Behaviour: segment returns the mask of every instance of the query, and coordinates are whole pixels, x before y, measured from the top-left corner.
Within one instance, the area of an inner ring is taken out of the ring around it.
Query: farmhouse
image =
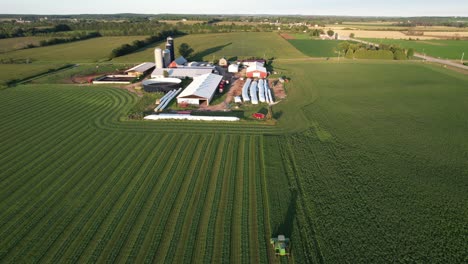
[[[261,65],[260,63],[256,63],[247,68],[246,75],[249,78],[266,78],[268,74],[266,68],[262,66]]]
[[[225,59],[224,57],[220,59],[219,62],[219,66],[223,67],[227,67],[228,66],[228,62],[226,58]]]
[[[161,78],[165,77],[164,75],[164,71],[168,72],[168,77],[175,78],[185,79],[186,78],[194,78],[203,75],[208,74],[213,72],[214,68],[212,67],[194,68],[196,67],[184,67],[180,68],[169,68],[155,69],[151,75],[152,78]]]
[[[133,77],[137,77],[148,74],[148,73],[156,67],[155,63],[148,62],[144,62],[144,63],[138,65],[125,71],[126,74]]]
[[[209,73],[201,76],[195,77],[192,83],[186,88],[182,92],[177,98],[177,103],[179,104],[184,103],[192,105],[201,105],[206,103],[208,106],[216,91],[216,90],[222,79],[222,76],[214,74]]]

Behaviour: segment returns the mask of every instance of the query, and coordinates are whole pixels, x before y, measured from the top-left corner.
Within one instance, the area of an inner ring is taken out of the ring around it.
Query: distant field
[[[22,79],[42,73],[46,72],[50,69],[54,69],[63,66],[63,64],[0,64],[0,85],[4,84],[9,81],[14,80],[18,80]]]
[[[263,57],[290,58],[305,57],[285,40],[275,33],[270,33],[260,32],[256,33],[250,32],[237,32],[235,33],[205,34],[188,35],[175,39],[176,51],[176,56],[179,55],[177,49],[181,43],[188,43],[195,51],[195,56],[197,60],[202,60],[210,61],[214,59],[218,59],[224,56],[229,59],[235,57],[241,58],[254,57]],[[120,62],[131,62],[154,61],[154,56],[153,51],[155,47],[149,47],[139,52],[125,56],[117,58],[113,61]],[[164,42],[156,46],[163,48]]]
[[[38,45],[41,40],[45,40],[51,37],[21,37],[19,38],[14,38],[0,39],[0,53],[3,53],[15,50],[21,49],[30,44]]]
[[[304,54],[311,57],[337,57],[338,55],[335,51],[340,41],[328,40],[304,39],[291,39],[287,41],[289,42],[300,51]]]
[[[130,43],[136,40],[140,40],[146,38],[143,36],[130,36],[126,37],[102,37],[81,41],[38,48],[14,51],[2,54],[0,54],[0,59],[9,59],[7,58],[24,59],[28,58],[36,62],[68,63],[71,62],[77,63],[82,62],[94,62],[107,59],[113,49],[123,44]]]
[[[410,48],[414,48],[418,52],[423,53],[423,52],[430,56],[443,58],[446,59],[461,59],[463,51],[467,57],[468,55],[468,41],[454,40],[429,40],[421,41],[423,40],[416,41],[402,40],[380,39],[364,39],[364,40],[375,43],[392,44],[396,44],[407,49]],[[468,59],[466,56],[465,59]]]

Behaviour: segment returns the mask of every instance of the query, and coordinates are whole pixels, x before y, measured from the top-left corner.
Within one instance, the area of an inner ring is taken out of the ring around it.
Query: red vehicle
[[[265,115],[261,113],[254,113],[252,116],[257,119],[264,119],[265,117]]]

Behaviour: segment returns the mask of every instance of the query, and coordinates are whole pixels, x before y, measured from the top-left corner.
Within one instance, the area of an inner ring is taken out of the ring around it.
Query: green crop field
[[[430,56],[446,59],[460,60],[463,53],[468,54],[468,41],[464,40],[406,40],[384,39],[364,39],[364,40],[378,44],[382,43],[385,44],[395,44],[407,49],[412,48],[417,52],[421,53],[425,53]]]
[[[131,43],[135,40],[140,40],[146,38],[143,36],[130,36],[126,37],[102,37],[81,41],[38,48],[14,51],[0,54],[0,59],[7,59],[11,58],[16,59],[29,59],[35,62],[71,63],[94,62],[107,59],[113,49],[127,43]]]
[[[33,36],[35,37],[26,37],[12,38],[0,39],[0,53],[3,53],[15,50],[24,48],[25,47],[29,44],[38,45],[41,40],[45,40],[51,38],[49,37],[39,37]]]
[[[184,42],[190,45],[194,50],[195,59],[209,61],[223,57],[223,56],[229,59],[235,57],[239,58],[258,57],[264,57],[268,58],[272,57],[281,58],[294,58],[305,57],[302,54],[276,33],[260,32],[238,32],[234,33],[204,34],[189,35],[177,38],[175,38],[175,44],[176,56],[179,56],[178,49],[179,45]],[[114,61],[121,62],[130,62],[134,63],[144,61],[154,61],[154,55],[153,51],[156,46],[164,48],[165,42],[153,47],[149,47],[139,52],[114,59]]]
[[[304,39],[291,39],[287,41],[289,42],[304,54],[311,57],[337,57],[339,53],[334,53],[337,47],[340,42],[339,41],[331,40]]]
[[[272,108],[279,123],[275,126],[254,122],[224,123],[127,121],[126,114],[140,99],[126,90],[102,86],[53,84],[76,72],[77,68],[41,79],[36,83],[0,90],[0,254],[0,263],[118,262],[231,263],[278,263],[282,258],[274,257],[269,238],[281,234],[291,238],[292,256],[287,262],[304,263],[420,262],[462,263],[466,257],[468,164],[466,157],[468,124],[464,115],[468,110],[468,76],[441,67],[413,62],[317,61],[299,59],[277,61],[274,66],[292,79],[286,86],[288,97]],[[220,45],[225,41],[217,38],[211,45]]]
[[[60,68],[64,64],[0,64],[0,86],[10,81],[15,80],[20,80],[28,77],[37,75],[48,71],[54,69]]]

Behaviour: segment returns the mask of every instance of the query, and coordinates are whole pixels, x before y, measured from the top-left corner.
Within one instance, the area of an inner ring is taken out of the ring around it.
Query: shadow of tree
[[[204,57],[210,55],[219,51],[228,46],[232,44],[232,42],[226,44],[213,47],[197,52],[192,56],[189,58],[196,61],[198,60],[199,61],[203,60]]]

